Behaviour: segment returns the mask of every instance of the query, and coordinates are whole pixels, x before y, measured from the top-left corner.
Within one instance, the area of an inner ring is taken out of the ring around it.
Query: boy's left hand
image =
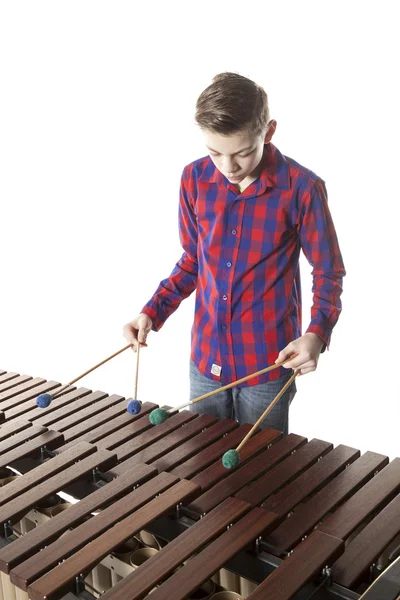
[[[284,368],[299,369],[299,376],[316,370],[320,353],[324,345],[323,340],[314,333],[307,333],[288,344],[279,354],[276,363],[281,362],[293,354],[298,355],[284,364]]]

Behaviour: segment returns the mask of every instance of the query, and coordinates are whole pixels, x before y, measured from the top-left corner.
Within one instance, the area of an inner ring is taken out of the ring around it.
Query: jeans
[[[237,421],[241,424],[254,424],[261,415],[270,404],[294,372],[290,369],[283,376],[275,380],[249,387],[233,387],[211,397],[200,401],[190,406],[190,410],[197,413],[213,415],[221,419],[229,418]],[[294,380],[291,385],[286,391],[268,415],[258,427],[263,428],[270,427],[282,431],[284,435],[288,435],[288,419],[289,407],[296,393],[296,385]],[[208,378],[201,374],[194,362],[190,360],[190,400],[224,386],[219,382]]]

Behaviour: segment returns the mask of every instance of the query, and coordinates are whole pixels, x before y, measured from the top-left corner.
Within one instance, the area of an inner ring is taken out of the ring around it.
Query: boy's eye
[[[246,154],[244,155],[239,154],[239,156],[244,157],[246,157],[250,155],[254,152],[255,149],[252,150]]]
[[[255,150],[254,148],[253,150],[252,150],[246,154],[238,154],[238,156],[242,157],[246,157],[252,154]],[[209,152],[210,155],[216,157],[221,155],[218,153]]]

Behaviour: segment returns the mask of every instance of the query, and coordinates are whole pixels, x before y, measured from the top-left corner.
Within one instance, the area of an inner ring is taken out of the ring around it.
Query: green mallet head
[[[167,420],[168,416],[168,411],[162,408],[157,408],[150,413],[149,418],[151,424],[154,425],[159,425],[163,423]]]
[[[238,466],[240,459],[239,453],[237,450],[231,449],[224,454],[222,458],[222,462],[223,466],[227,469],[232,469]]]

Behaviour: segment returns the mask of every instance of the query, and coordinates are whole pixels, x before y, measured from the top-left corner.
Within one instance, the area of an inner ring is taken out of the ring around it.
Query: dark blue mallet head
[[[142,406],[141,402],[135,399],[131,399],[128,403],[127,408],[127,412],[130,414],[135,415],[140,413],[141,411]]]
[[[43,393],[38,396],[36,400],[36,405],[41,408],[45,408],[49,406],[53,399],[52,395],[48,393]]]

